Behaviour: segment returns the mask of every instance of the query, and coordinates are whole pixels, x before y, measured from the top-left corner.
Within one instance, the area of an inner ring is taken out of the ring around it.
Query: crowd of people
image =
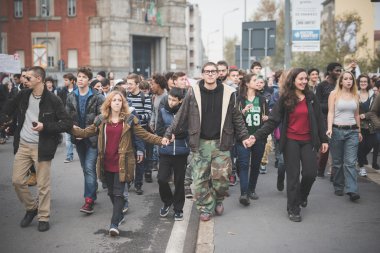
[[[336,196],[348,195],[351,201],[357,201],[360,197],[357,181],[358,176],[366,176],[367,155],[373,150],[372,168],[379,170],[377,162],[380,136],[380,98],[377,94],[380,86],[380,79],[363,74],[357,75],[355,66],[345,70],[340,63],[329,63],[323,77],[318,69],[295,68],[277,71],[268,77],[263,76],[261,62],[253,62],[248,73],[224,61],[205,63],[202,68],[202,76],[191,85],[185,72],[154,74],[150,79],[133,73],[117,80],[113,72],[99,71],[93,79],[92,69],[80,67],[75,74],[67,73],[63,75],[64,85],[57,87],[54,79],[48,76],[43,68],[36,66],[24,69],[10,78],[4,78],[0,87],[0,144],[6,143],[8,136],[14,135],[13,141],[15,154],[12,181],[17,195],[27,212],[19,225],[26,227],[38,216],[38,231],[49,231],[50,203],[50,167],[58,146],[65,139],[66,153],[64,163],[72,163],[76,149],[84,175],[84,203],[80,211],[89,215],[94,213],[94,204],[97,199],[98,179],[102,187],[107,189],[112,205],[112,213],[109,232],[113,237],[119,235],[119,226],[124,220],[129,207],[129,192],[132,186],[137,195],[144,194],[143,183],[153,183],[152,171],[157,171],[158,192],[164,205],[158,210],[161,217],[167,217],[172,206],[176,222],[183,220],[185,198],[195,198],[201,222],[207,222],[215,215],[222,215],[224,211],[223,199],[228,195],[228,189],[240,182],[239,204],[246,207],[259,198],[257,187],[259,175],[267,173],[268,155],[274,147],[277,172],[277,191],[283,191],[286,183],[288,218],[298,223],[302,220],[301,209],[308,205],[308,197],[316,177],[324,178],[328,173]],[[38,186],[38,196],[34,199],[28,187]],[[332,159],[329,167],[329,153]]]

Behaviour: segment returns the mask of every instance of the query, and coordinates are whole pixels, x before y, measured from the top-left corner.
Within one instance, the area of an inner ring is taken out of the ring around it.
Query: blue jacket
[[[166,146],[161,146],[159,149],[159,154],[168,155],[189,155],[190,151],[187,138],[188,134],[187,132],[184,133],[176,134],[176,138],[173,142]],[[171,124],[173,120],[175,115],[179,109],[180,105],[174,108],[170,108],[167,102],[166,102],[164,107],[159,110],[156,129],[156,134],[160,136],[164,136],[166,130]]]

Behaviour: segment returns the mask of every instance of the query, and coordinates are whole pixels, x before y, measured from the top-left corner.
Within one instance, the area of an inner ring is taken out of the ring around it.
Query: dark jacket
[[[104,101],[105,97],[94,89],[90,88],[91,93],[87,100],[86,104],[85,119],[85,128],[93,124],[95,117],[101,113],[100,108]],[[66,110],[72,120],[73,120],[74,124],[77,124],[81,121],[79,117],[79,90],[77,89],[72,92],[68,94],[66,102]],[[98,147],[97,146],[97,136],[93,136],[87,139],[77,140],[74,138],[72,138],[72,142],[75,144],[86,141],[94,148]]]
[[[65,107],[66,105],[66,103],[69,92],[70,93],[67,87],[65,87],[67,86],[63,87],[57,90],[57,94],[60,98],[62,101]],[[74,83],[73,90],[73,92],[76,88],[77,90],[77,87]]]
[[[198,83],[188,89],[188,90],[181,107],[173,121],[172,125],[165,131],[165,137],[170,139],[173,133],[174,135],[181,133],[188,129],[189,137],[189,144],[192,151],[196,153],[199,149],[200,133],[202,116],[201,99],[201,94],[199,84]],[[233,89],[227,85],[223,84],[224,89],[223,96],[223,101],[221,105],[222,109],[222,116],[220,143],[219,149],[222,151],[226,151],[230,150],[234,143],[235,134],[238,141],[247,139],[249,136],[241,114],[237,105],[236,93]],[[204,82],[202,79],[200,82]]]
[[[188,155],[190,151],[187,138],[188,137],[187,130],[186,132],[177,134],[175,140],[166,146],[160,146],[159,153],[165,155]],[[174,118],[180,107],[170,108],[167,101],[165,107],[160,109],[158,115],[157,123],[156,128],[156,134],[162,137],[165,133],[165,130],[170,126]]]
[[[38,150],[38,161],[49,161],[53,159],[61,137],[59,133],[69,131],[72,127],[72,121],[66,112],[61,100],[56,96],[45,88],[43,92],[39,106],[40,110],[38,118],[39,122],[43,123],[43,130],[39,133]],[[20,133],[25,120],[25,116],[29,103],[29,98],[32,92],[32,89],[25,89],[20,91],[14,99],[8,101],[3,110],[3,117],[1,117],[1,123],[8,120],[13,119],[13,115],[17,114],[17,126],[14,135],[14,152],[16,153],[18,149],[20,141]]]
[[[283,153],[287,138],[287,130],[289,114],[290,113],[285,107],[284,102],[284,98],[281,96],[276,104],[272,110],[268,120],[264,124],[260,129],[256,131],[254,135],[256,139],[266,139],[268,135],[272,133],[277,126],[282,123],[281,131],[280,144],[280,149]],[[305,97],[307,105],[310,125],[311,134],[311,141],[313,146],[315,150],[319,149],[322,143],[328,143],[328,140],[321,110],[320,105],[313,92],[309,91],[309,92],[305,94]]]

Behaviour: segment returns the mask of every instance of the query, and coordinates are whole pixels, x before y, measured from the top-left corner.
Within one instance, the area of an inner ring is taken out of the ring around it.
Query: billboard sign
[[[292,3],[292,52],[313,52],[320,51],[320,28],[321,22],[321,4],[319,1],[311,0],[293,0]]]

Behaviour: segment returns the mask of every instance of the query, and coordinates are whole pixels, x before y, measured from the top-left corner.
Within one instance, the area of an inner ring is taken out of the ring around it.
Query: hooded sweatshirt
[[[201,93],[202,113],[201,128],[200,138],[208,140],[215,140],[220,139],[220,131],[221,125],[222,111],[223,93],[224,91],[222,83],[218,80],[217,82],[217,86],[215,89],[211,90],[206,89],[204,85],[203,79],[199,84],[200,89]]]

